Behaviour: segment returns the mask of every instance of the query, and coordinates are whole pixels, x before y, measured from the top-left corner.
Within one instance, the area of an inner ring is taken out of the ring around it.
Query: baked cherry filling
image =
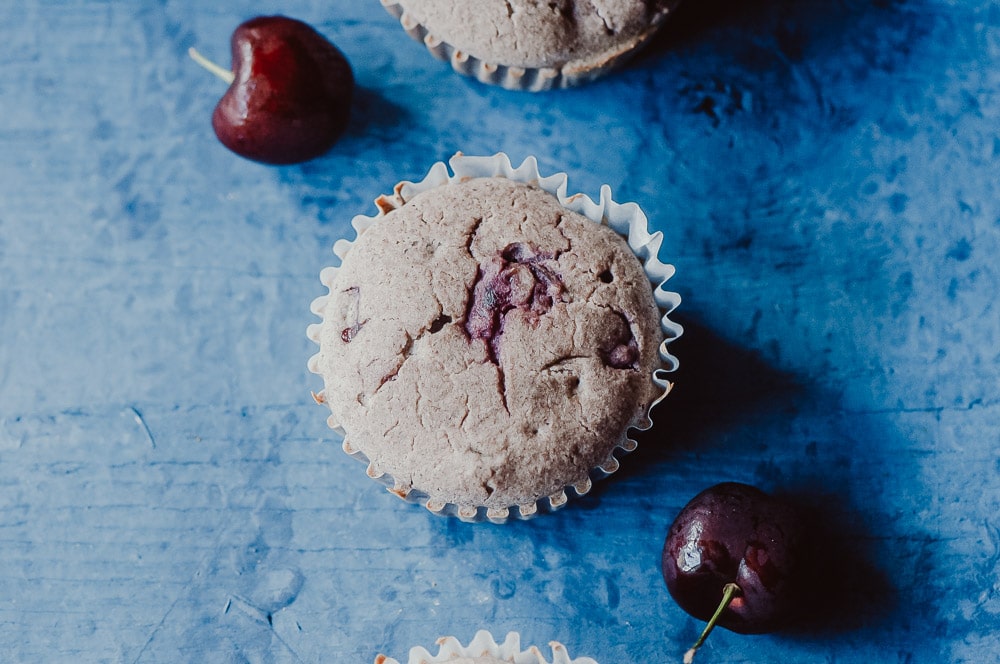
[[[637,342],[632,332],[631,326],[625,315],[616,311],[617,323],[612,327],[610,337],[606,345],[599,349],[601,357],[606,364],[615,368],[638,370],[639,351]]]
[[[368,321],[360,321],[360,290],[358,286],[353,286],[343,291],[351,296],[351,305],[353,313],[353,321],[352,325],[342,330],[341,335],[341,339],[346,343],[350,343]]]
[[[506,313],[516,309],[527,312],[530,320],[536,320],[551,309],[554,302],[565,290],[562,280],[549,264],[555,257],[552,253],[539,252],[523,243],[512,243],[495,256],[480,265],[469,303],[464,327],[470,339],[481,339],[486,342],[491,361],[498,365]],[[616,321],[609,331],[609,339],[598,350],[599,357],[609,366],[620,369],[637,369],[639,356],[638,346],[627,317],[616,311]]]
[[[471,339],[482,339],[487,342],[491,360],[498,364],[505,315],[512,310],[519,309],[530,313],[535,319],[550,310],[554,301],[564,290],[561,279],[544,261],[551,261],[555,256],[545,253],[537,253],[523,243],[513,243],[504,248],[498,255],[480,265],[470,301],[465,323],[465,329]]]

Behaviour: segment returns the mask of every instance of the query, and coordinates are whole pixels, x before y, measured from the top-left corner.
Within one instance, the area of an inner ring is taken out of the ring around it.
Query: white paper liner
[[[555,641],[548,642],[552,652],[552,661],[547,660],[540,650],[534,645],[522,651],[520,644],[520,635],[516,632],[509,632],[502,643],[498,644],[487,630],[479,630],[468,646],[464,646],[454,636],[444,637],[437,640],[439,648],[437,655],[432,655],[422,647],[411,648],[406,664],[431,664],[448,662],[461,657],[471,658],[482,657],[491,657],[515,664],[599,664],[594,660],[588,657],[571,658],[565,646]],[[379,654],[375,659],[375,664],[401,664],[395,659]]]
[[[424,44],[429,52],[436,58],[449,63],[457,73],[474,78],[484,83],[495,85],[508,89],[533,92],[578,86],[603,76],[626,62],[659,31],[665,19],[664,15],[644,32],[625,43],[617,45],[614,49],[585,60],[569,62],[559,67],[520,67],[482,61],[476,57],[458,49],[433,34],[410,14],[395,0],[381,0],[382,5],[388,12],[399,20],[402,27],[411,38]],[[674,2],[669,8],[670,14],[678,3]]]
[[[662,232],[648,233],[648,219],[636,203],[619,204],[612,199],[610,186],[602,185],[598,202],[581,193],[567,194],[567,176],[564,172],[542,177],[539,171],[536,158],[531,155],[515,168],[505,153],[498,153],[492,156],[468,156],[458,153],[447,162],[436,162],[420,182],[402,181],[395,186],[393,194],[378,197],[375,202],[380,212],[376,216],[357,215],[350,221],[357,234],[356,240],[338,239],[333,246],[334,253],[342,261],[358,238],[381,217],[421,193],[449,183],[484,177],[503,177],[517,182],[533,184],[555,196],[563,207],[609,227],[627,240],[629,247],[640,260],[653,289],[654,299],[662,314],[660,321],[664,337],[658,351],[664,366],[652,373],[651,380],[663,391],[651,404],[641,421],[634,422],[627,427],[605,461],[591,471],[588,477],[557,492],[528,504],[499,508],[462,506],[431,498],[424,492],[396,481],[391,475],[375,470],[364,453],[354,447],[337,417],[332,413],[327,420],[329,427],[344,437],[343,448],[345,453],[368,465],[367,474],[384,485],[390,492],[407,501],[421,504],[436,515],[455,516],[464,521],[504,523],[511,518],[527,519],[563,507],[571,497],[579,497],[589,492],[594,480],[604,479],[619,469],[619,456],[636,450],[637,442],[628,436],[629,429],[647,430],[652,426],[651,411],[673,387],[664,374],[676,370],[679,361],[668,352],[668,345],[682,334],[683,328],[668,316],[681,303],[679,294],[665,289],[665,282],[675,273],[674,266],[659,261],[658,254],[662,240]],[[315,299],[309,309],[321,319],[339,268],[327,267],[321,271],[320,280],[329,290],[328,294]],[[322,324],[312,324],[307,329],[308,338],[319,345]],[[312,373],[319,374],[319,352],[309,359],[308,368]],[[312,394],[317,403],[325,403],[325,395],[322,391]]]

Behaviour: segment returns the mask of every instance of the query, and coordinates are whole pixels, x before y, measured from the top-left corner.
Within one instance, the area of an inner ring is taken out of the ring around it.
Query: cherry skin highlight
[[[219,140],[232,151],[251,160],[272,164],[290,164],[310,160],[328,151],[344,131],[349,118],[354,82],[350,65],[343,54],[328,40],[306,23],[282,16],[262,16],[248,20],[236,28],[231,39],[233,66],[232,83],[213,111],[212,126]]]

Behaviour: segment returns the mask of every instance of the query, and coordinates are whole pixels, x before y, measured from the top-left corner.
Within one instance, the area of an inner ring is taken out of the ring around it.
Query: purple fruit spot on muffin
[[[625,315],[619,312],[615,313],[621,323],[614,325],[608,340],[599,350],[600,357],[606,365],[619,369],[625,369],[638,370],[639,351],[637,341],[634,336],[629,322]]]
[[[360,290],[358,286],[353,286],[343,291],[351,295],[354,321],[352,325],[342,330],[341,337],[344,343],[350,343],[362,328],[367,321],[360,321]]]
[[[611,349],[604,358],[607,364],[615,368],[622,369],[637,369],[637,361],[639,357],[638,349],[633,338],[628,344],[620,344]]]
[[[479,266],[465,322],[465,329],[471,339],[482,339],[487,342],[492,362],[499,364],[500,340],[502,336],[505,314],[516,309],[529,312],[536,318],[550,310],[556,297],[564,290],[561,279],[545,262],[553,259],[554,255],[534,251],[524,243],[513,243],[504,248],[500,253]]]

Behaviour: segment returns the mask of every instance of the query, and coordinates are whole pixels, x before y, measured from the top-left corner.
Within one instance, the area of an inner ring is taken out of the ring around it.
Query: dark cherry
[[[282,16],[262,16],[248,20],[237,27],[231,38],[233,71],[229,72],[209,62],[192,49],[192,57],[231,84],[217,105],[212,116],[213,128],[219,140],[232,151],[251,160],[272,164],[290,164],[309,160],[327,152],[341,135],[348,121],[354,85],[352,70],[344,55],[328,40],[305,22]]]
[[[761,633],[776,630],[787,623],[799,602],[801,590],[800,577],[806,557],[804,531],[800,515],[793,507],[749,485],[730,482],[713,486],[701,492],[683,508],[669,529],[662,555],[662,571],[669,593],[686,612],[709,623],[701,637],[685,658],[688,662],[716,623],[737,633]]]

